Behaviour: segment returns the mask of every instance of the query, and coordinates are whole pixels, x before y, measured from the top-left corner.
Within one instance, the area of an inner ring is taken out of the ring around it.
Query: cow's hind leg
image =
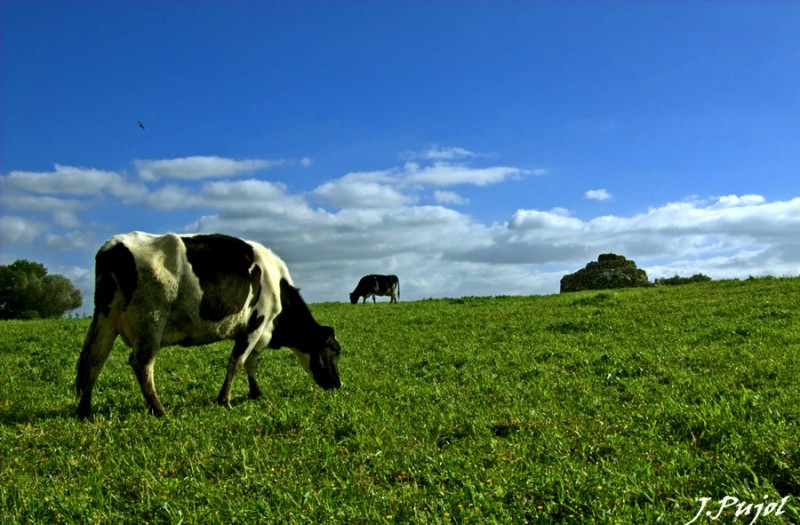
[[[165,412],[163,407],[157,395],[153,377],[154,364],[155,358],[160,346],[157,338],[143,338],[134,345],[134,349],[130,355],[129,362],[137,379],[144,398],[148,406],[150,413],[156,416],[163,416]]]
[[[91,403],[93,387],[110,353],[118,333],[114,323],[106,316],[96,311],[86,337],[76,368],[76,388],[77,394],[80,398],[77,410],[78,416],[83,420],[91,414]]]

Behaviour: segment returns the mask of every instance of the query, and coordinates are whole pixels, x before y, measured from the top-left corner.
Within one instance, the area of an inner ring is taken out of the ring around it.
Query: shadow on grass
[[[76,412],[77,402],[73,405],[61,405],[56,407],[32,410],[22,407],[13,407],[9,409],[4,408],[0,410],[0,425],[5,426],[14,426],[22,424],[31,424],[44,421],[59,419],[77,418]]]
[[[78,399],[71,403],[63,403],[50,407],[29,407],[4,403],[0,407],[0,426],[10,427],[27,424],[34,424],[54,420],[78,420],[77,411]],[[97,402],[93,405],[92,414],[86,421],[91,421],[97,418],[110,419],[125,419],[147,413],[147,408],[143,400],[139,403],[121,404]],[[185,412],[191,413],[221,408],[213,398],[206,401],[190,400],[178,401],[165,405],[165,418]],[[259,400],[252,400],[246,395],[231,400],[231,410],[248,403],[259,403]]]

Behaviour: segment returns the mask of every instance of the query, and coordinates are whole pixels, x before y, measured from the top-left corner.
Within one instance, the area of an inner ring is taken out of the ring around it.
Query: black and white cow
[[[396,303],[399,296],[399,278],[395,275],[383,275],[371,274],[361,278],[356,288],[350,295],[351,304],[356,304],[362,296],[364,303],[370,295],[376,303],[375,296],[390,296],[390,303]]]
[[[162,235],[135,232],[111,237],[96,254],[95,310],[77,365],[76,389],[80,399],[77,412],[82,419],[90,415],[92,390],[118,335],[132,350],[129,361],[151,413],[160,416],[165,414],[153,381],[154,360],[160,348],[173,345],[196,346],[227,339],[235,341],[217,402],[230,408],[231,384],[242,365],[248,373],[250,398],[258,398],[261,392],[256,381],[258,355],[266,348],[290,347],[306,370],[321,388],[329,389],[341,386],[338,370],[339,345],[332,328],[317,324],[293,283],[283,261],[263,245],[220,234]]]

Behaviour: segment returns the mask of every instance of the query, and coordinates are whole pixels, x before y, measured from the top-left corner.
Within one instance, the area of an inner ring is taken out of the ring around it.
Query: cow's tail
[[[398,278],[397,280],[397,298],[398,302],[400,298],[400,282]]]

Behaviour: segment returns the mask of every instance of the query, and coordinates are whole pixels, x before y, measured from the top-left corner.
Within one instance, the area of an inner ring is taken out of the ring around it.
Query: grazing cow
[[[362,295],[364,303],[370,295],[376,303],[375,296],[390,296],[390,303],[396,303],[399,296],[399,278],[395,275],[381,275],[371,274],[361,278],[355,290],[350,295],[351,304],[356,304]]]
[[[320,387],[329,389],[341,386],[338,370],[339,345],[332,328],[317,324],[293,283],[283,261],[262,245],[220,234],[160,235],[135,232],[111,237],[96,254],[95,310],[77,365],[76,389],[80,399],[77,412],[82,419],[90,415],[92,390],[118,335],[132,350],[129,361],[151,413],[157,416],[165,414],[153,381],[154,360],[159,349],[169,345],[196,346],[227,339],[235,341],[217,402],[230,408],[231,385],[239,369],[244,366],[248,374],[250,399],[261,395],[256,379],[258,356],[263,349],[291,348],[305,369]]]

